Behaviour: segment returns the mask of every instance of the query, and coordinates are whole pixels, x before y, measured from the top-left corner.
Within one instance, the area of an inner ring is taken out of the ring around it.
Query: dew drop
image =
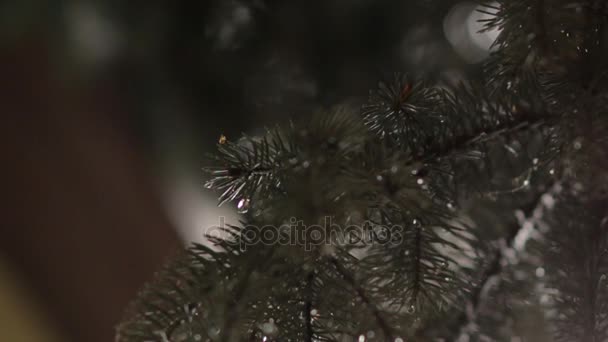
[[[263,333],[267,335],[273,336],[274,335],[278,332],[278,328],[272,319],[267,322],[263,323],[260,327]]]
[[[536,276],[540,278],[544,277],[545,273],[545,269],[541,267],[538,267],[535,271]]]
[[[550,302],[550,298],[548,294],[542,294],[540,298],[540,303],[544,305],[548,304]]]
[[[376,178],[377,181],[381,182],[383,179],[382,175],[377,175]]]
[[[238,213],[244,214],[248,212],[250,207],[250,200],[247,198],[241,198],[237,205],[237,209]]]

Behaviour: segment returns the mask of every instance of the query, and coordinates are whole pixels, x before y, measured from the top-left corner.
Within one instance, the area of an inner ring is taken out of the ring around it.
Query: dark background
[[[477,75],[480,63],[487,54],[488,36],[478,35],[474,2],[420,0],[416,1],[374,0],[276,1],[255,0],[139,1],[51,1],[15,0],[0,2],[0,114],[2,214],[0,259],[9,271],[0,271],[0,285],[18,278],[17,287],[0,295],[6,297],[23,296],[49,321],[50,330],[68,341],[110,341],[125,306],[143,283],[183,241],[202,238],[204,226],[214,223],[219,214],[234,217],[231,208],[216,209],[212,195],[203,190],[204,153],[212,150],[221,133],[236,141],[242,132],[256,134],[263,126],[284,122],[333,105],[356,107],[365,101],[369,89],[396,70],[447,82]],[[7,306],[0,308],[0,319],[20,314]],[[16,330],[14,341],[35,341]],[[32,321],[30,328],[41,328],[33,317],[24,317],[22,321]]]

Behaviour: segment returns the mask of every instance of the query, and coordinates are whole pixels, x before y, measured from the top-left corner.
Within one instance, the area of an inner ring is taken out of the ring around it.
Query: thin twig
[[[314,277],[314,272],[310,272],[307,277],[306,281],[305,294],[307,297],[305,303],[304,312],[305,328],[304,337],[304,341],[308,342],[312,342],[313,340],[314,333],[312,325],[312,316],[311,318],[312,304],[313,287]]]
[[[507,133],[532,127],[545,123],[549,123],[556,118],[548,114],[538,115],[533,115],[529,113],[521,113],[516,120],[509,120],[490,128],[483,127],[476,130],[473,133],[459,136],[450,141],[449,146],[444,145],[438,145],[432,148],[426,150],[424,154],[418,155],[413,155],[407,164],[413,164],[417,162],[425,162],[434,159],[445,157],[451,154],[464,149],[472,145],[487,141],[493,138]]]

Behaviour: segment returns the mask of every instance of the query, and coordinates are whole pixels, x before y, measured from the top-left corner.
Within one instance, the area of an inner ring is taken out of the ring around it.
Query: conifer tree
[[[169,262],[136,298],[117,330],[117,341],[228,341],[574,341],[593,342],[608,341],[608,117],[608,3],[600,0],[501,0],[485,3],[486,29],[500,30],[491,55],[484,66],[484,78],[455,85],[427,81],[399,73],[380,82],[360,111],[336,107],[266,130],[265,135],[234,140],[222,137],[210,162],[206,187],[218,191],[220,205],[233,201],[244,215],[242,223],[209,230],[209,244],[195,244]]]

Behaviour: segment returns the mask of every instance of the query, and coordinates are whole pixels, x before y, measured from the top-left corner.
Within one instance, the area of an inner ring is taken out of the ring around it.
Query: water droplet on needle
[[[248,212],[250,205],[250,200],[247,198],[241,198],[237,205],[237,209],[238,213],[244,214]]]

